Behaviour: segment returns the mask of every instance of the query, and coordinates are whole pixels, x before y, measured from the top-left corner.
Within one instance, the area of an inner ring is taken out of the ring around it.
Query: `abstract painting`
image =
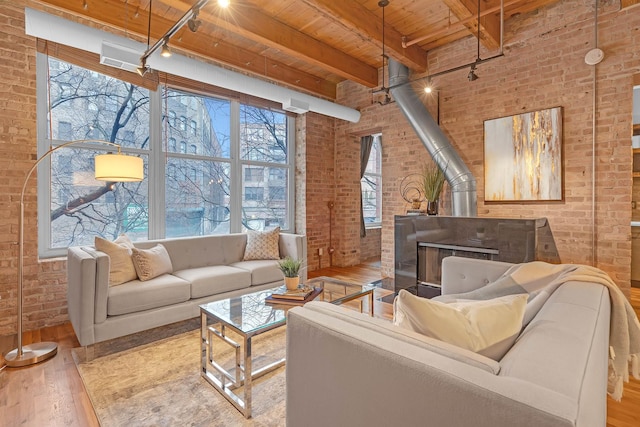
[[[484,142],[485,202],[526,202],[563,201],[562,138],[562,107],[557,107],[520,114],[484,121]]]

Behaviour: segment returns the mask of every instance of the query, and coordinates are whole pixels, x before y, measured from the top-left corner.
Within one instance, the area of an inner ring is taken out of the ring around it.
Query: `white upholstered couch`
[[[344,308],[320,302],[312,302],[289,311],[287,327],[287,425],[291,427],[336,426],[499,426],[559,427],[564,426],[605,426],[610,314],[610,298],[606,287],[592,283],[569,281],[557,288],[501,360],[496,361],[398,327],[383,319],[371,318]],[[505,263],[450,257],[443,261],[442,294],[467,292],[495,280],[511,266]]]
[[[174,271],[146,281],[135,280],[116,286],[109,286],[110,259],[108,255],[90,246],[69,248],[67,273],[68,277],[67,301],[70,320],[81,345],[85,346],[195,317],[199,314],[198,306],[205,302],[227,298],[276,286],[284,280],[276,260],[262,260],[242,261],[248,236],[243,233],[234,234],[146,241],[134,243],[136,248],[149,249],[160,243],[167,249]],[[306,237],[302,235],[281,233],[279,239],[280,256],[303,260],[301,279],[306,281]]]

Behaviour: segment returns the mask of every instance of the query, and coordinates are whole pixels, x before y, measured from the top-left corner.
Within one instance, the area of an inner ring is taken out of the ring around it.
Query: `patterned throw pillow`
[[[131,256],[133,244],[127,236],[123,234],[118,237],[114,242],[109,241],[99,237],[95,237],[94,245],[97,250],[106,253],[110,258],[109,286],[116,286],[138,278]]]
[[[159,244],[150,249],[142,249],[132,248],[132,259],[139,278],[142,281],[146,281],[167,273],[172,273],[173,271],[172,263],[166,248],[161,244]]]
[[[279,240],[280,228],[278,227],[270,231],[262,232],[249,230],[247,233],[247,242],[243,260],[276,260],[280,259],[279,248]]]

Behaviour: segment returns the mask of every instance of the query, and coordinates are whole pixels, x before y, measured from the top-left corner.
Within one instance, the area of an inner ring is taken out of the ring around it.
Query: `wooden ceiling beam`
[[[263,13],[254,7],[245,4],[237,3],[223,14],[216,15],[206,6],[200,11],[199,16],[203,21],[211,23],[230,32],[286,53],[294,58],[309,63],[345,78],[369,87],[375,87],[378,83],[377,69],[343,52],[289,26]],[[163,0],[164,3],[186,12],[192,5],[182,0]]]
[[[302,71],[283,63],[268,58],[257,53],[251,52],[228,43],[219,40],[203,43],[203,37],[189,31],[184,31],[171,40],[171,47],[191,52],[203,58],[221,62],[237,69],[250,72],[258,76],[263,77],[331,99],[336,99],[336,84],[323,78]],[[143,12],[138,13],[133,7],[126,8],[124,2],[117,0],[87,0],[87,9],[81,1],[73,2],[66,0],[37,0],[39,3],[119,29],[146,39],[148,14]],[[152,42],[162,36],[166,30],[175,23],[160,16],[152,15],[151,38]]]
[[[471,0],[442,0],[457,18],[465,21],[465,26],[474,36],[478,37],[478,22],[477,18],[469,21],[468,18],[478,15],[478,5],[477,1]],[[480,40],[484,46],[490,49],[497,49],[500,45],[500,16],[492,14],[480,18]]]
[[[382,50],[382,23],[380,18],[357,2],[353,1],[319,0],[302,0],[308,5],[333,20],[339,22],[348,30],[357,32],[367,37]],[[427,69],[428,60],[426,52],[417,46],[403,47],[403,34],[387,23],[384,28],[385,38],[385,50],[386,54],[415,71],[422,72]]]

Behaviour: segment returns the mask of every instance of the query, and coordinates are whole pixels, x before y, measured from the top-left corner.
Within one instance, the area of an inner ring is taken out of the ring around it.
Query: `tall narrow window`
[[[365,227],[376,227],[381,225],[382,221],[382,173],[381,166],[382,162],[381,137],[380,133],[373,136],[373,141],[364,174],[361,181],[362,201],[363,215]]]

